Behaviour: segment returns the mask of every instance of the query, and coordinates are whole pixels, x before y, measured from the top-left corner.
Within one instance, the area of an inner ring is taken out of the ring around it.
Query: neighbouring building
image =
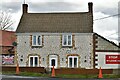
[[[15,43],[16,39],[15,32],[11,31],[0,30],[0,54],[2,58],[2,66],[14,66],[15,64],[14,58],[15,60],[15,53],[14,55],[15,49],[13,45],[12,45],[14,41]]]
[[[95,64],[95,68],[103,67],[101,68],[106,69],[120,69],[120,44],[119,46],[115,44],[115,43],[110,41],[103,37],[95,33],[93,37],[94,37],[94,44],[95,48],[94,46],[95,52],[95,57],[94,55],[95,60],[94,58],[95,62],[94,61]]]
[[[104,65],[96,63],[100,61],[99,57],[102,57],[98,55],[101,55],[104,51],[104,53],[108,53],[112,52],[114,54],[119,53],[116,55],[120,54],[120,47],[101,36],[96,33],[93,32],[93,5],[90,1],[90,3],[88,3],[88,12],[63,12],[35,13],[28,13],[28,6],[27,4],[23,4],[23,13],[16,31],[17,39],[17,46],[18,62],[20,66],[33,67],[40,67],[51,68],[54,64],[55,68],[79,68],[92,69],[101,67]]]

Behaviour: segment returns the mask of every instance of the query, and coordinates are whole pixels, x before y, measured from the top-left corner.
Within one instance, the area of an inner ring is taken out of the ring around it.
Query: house
[[[16,41],[16,39],[15,32],[13,31],[8,31],[0,30],[0,54],[2,57],[2,66],[14,66],[15,64],[14,60],[15,54],[14,53],[15,49],[13,45],[11,44]]]
[[[59,68],[81,68],[90,69],[99,68],[99,65],[95,62],[99,60],[96,59],[97,56],[96,55],[98,51],[108,51],[119,52],[120,48],[120,47],[104,38],[96,33],[93,32],[93,5],[90,1],[90,3],[88,3],[88,12],[59,12],[39,13],[28,13],[28,6],[27,4],[23,4],[23,14],[20,20],[18,27],[16,31],[17,39],[17,46],[18,62],[20,66],[28,67],[39,67],[52,68],[53,66],[58,69]]]

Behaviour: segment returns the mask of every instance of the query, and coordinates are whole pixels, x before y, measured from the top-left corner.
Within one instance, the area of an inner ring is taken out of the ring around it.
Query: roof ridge
[[[72,14],[70,13],[75,14],[81,14],[90,13],[88,12],[41,12],[39,13],[26,13],[29,14]]]

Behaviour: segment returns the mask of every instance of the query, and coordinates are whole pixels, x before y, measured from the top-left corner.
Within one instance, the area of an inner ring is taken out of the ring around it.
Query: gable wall
[[[108,41],[107,41],[100,37],[96,35],[96,42],[97,40],[96,47],[97,45],[96,50],[120,50],[120,48],[119,48]]]

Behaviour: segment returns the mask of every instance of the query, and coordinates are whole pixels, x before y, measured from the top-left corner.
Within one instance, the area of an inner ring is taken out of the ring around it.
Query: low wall
[[[44,67],[19,67],[19,70],[22,72],[34,72],[41,73],[45,73],[45,71]],[[2,71],[16,71],[16,67],[12,67],[4,66],[3,68],[2,66]]]
[[[113,72],[113,74],[117,74],[116,75],[120,74],[120,69],[114,69]]]
[[[56,74],[98,74],[99,73],[99,69],[83,69],[75,68],[77,69],[71,68],[59,68],[61,69],[57,69],[55,70]],[[113,74],[113,70],[111,69],[102,69],[102,73],[105,74]]]
[[[99,69],[87,69],[73,68],[58,68],[60,69],[55,69],[55,73],[58,74],[98,74],[99,73]],[[46,71],[44,67],[19,67],[20,71],[23,72],[31,72],[42,73],[46,73]],[[16,67],[9,67],[11,66],[7,67],[9,66],[4,66],[3,68],[2,66],[2,71],[16,71]],[[113,69],[102,69],[102,73],[105,74],[113,74]]]

